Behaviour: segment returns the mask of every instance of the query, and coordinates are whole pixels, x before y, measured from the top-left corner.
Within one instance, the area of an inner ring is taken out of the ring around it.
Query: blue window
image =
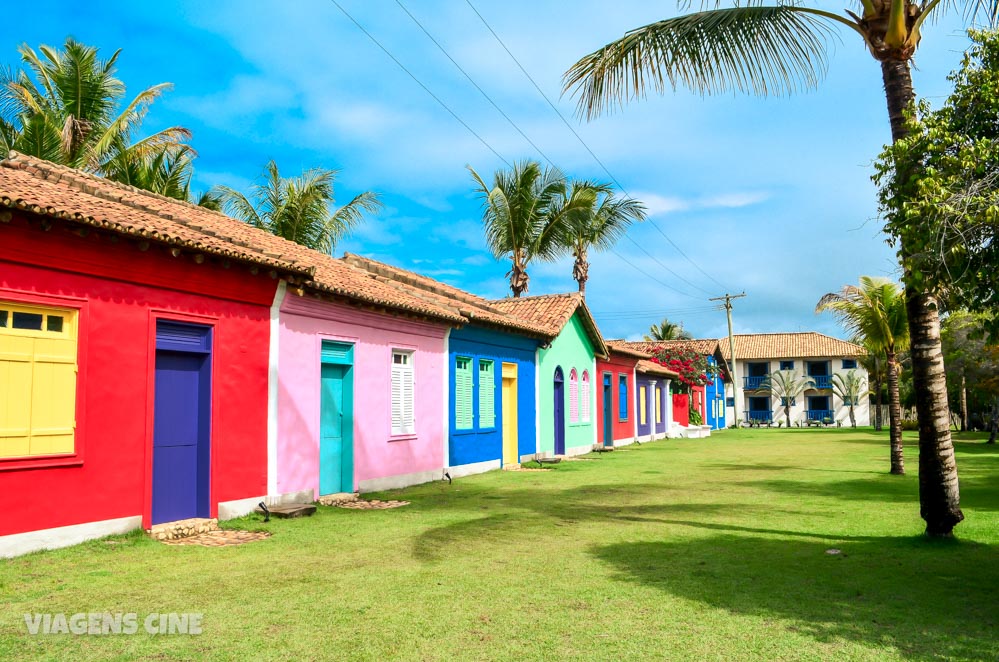
[[[854,359],[842,359],[842,367],[844,370],[851,369],[857,369],[857,361]]]
[[[628,417],[628,383],[626,375],[619,375],[619,419],[622,421],[626,421]]]
[[[781,406],[788,406],[787,400],[789,400],[785,397],[781,397]],[[792,397],[790,400],[790,406],[796,406],[796,398]]]
[[[733,397],[727,397],[726,400],[726,406],[729,407],[734,407],[735,405],[735,398]]]
[[[780,370],[794,370],[794,360],[788,361],[780,361]]]

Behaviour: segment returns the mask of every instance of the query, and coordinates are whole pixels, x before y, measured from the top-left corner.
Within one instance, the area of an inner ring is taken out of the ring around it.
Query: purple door
[[[157,341],[155,373],[152,498],[152,524],[191,518],[209,516],[210,358],[210,327],[160,321],[157,326]]]
[[[565,449],[564,384],[564,376],[561,368],[557,367],[555,372],[554,381],[554,453],[557,455],[564,455]]]

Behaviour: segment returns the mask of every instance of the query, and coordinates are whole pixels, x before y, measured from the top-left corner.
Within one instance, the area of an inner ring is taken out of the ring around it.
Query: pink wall
[[[362,481],[443,469],[444,462],[444,379],[446,326],[412,321],[399,317],[361,311],[348,306],[296,295],[289,291],[280,312],[278,423],[278,492],[282,494],[307,490],[319,495],[320,357],[322,339],[354,343],[354,488]],[[391,436],[390,405],[391,354],[393,349],[414,350],[416,434],[400,437]]]

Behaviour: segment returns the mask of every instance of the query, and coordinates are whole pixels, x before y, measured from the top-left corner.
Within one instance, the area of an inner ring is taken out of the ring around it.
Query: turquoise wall
[[[577,311],[552,343],[550,348],[540,350],[539,363],[539,396],[540,452],[554,452],[554,379],[556,367],[562,367],[565,383],[564,391],[565,443],[566,450],[577,447],[591,447],[595,442],[596,418],[596,386],[599,380],[595,370],[594,349]],[[572,368],[576,370],[581,382],[583,370],[588,371],[590,376],[590,422],[570,423],[569,414],[569,379]]]

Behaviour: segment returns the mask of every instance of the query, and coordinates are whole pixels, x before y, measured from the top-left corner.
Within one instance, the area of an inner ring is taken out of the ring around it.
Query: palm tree
[[[781,370],[768,374],[760,386],[761,390],[769,391],[772,397],[779,399],[784,410],[787,428],[791,428],[790,411],[797,397],[801,396],[807,388],[815,388],[815,383],[812,378],[800,375],[794,370]]]
[[[595,192],[587,187],[570,185],[562,172],[554,167],[542,168],[538,161],[527,160],[515,163],[509,170],[496,170],[491,187],[472,167],[468,167],[482,202],[486,241],[495,258],[510,258],[511,268],[507,275],[514,298],[519,297],[529,288],[528,265],[535,259],[553,261],[566,253],[568,247],[567,232],[567,219],[594,205]]]
[[[683,323],[675,324],[665,318],[658,324],[653,324],[650,326],[649,333],[643,336],[645,341],[650,341],[687,340],[692,339],[693,336],[683,328]]]
[[[572,214],[567,217],[566,240],[570,245],[574,258],[573,277],[578,283],[580,293],[584,294],[588,277],[588,251],[592,248],[598,250],[609,249],[625,234],[632,222],[644,220],[646,213],[645,206],[640,202],[627,197],[616,197],[610,184],[585,182],[571,182],[569,193],[565,196],[566,204],[572,205],[574,198],[591,202],[587,205],[582,205],[579,213]]]
[[[770,7],[757,2],[736,2],[722,9],[720,0],[701,0],[701,11],[646,25],[580,59],[565,75],[565,90],[577,88],[581,113],[591,120],[612,105],[643,97],[649,87],[658,92],[682,86],[703,94],[736,91],[763,95],[787,93],[816,86],[826,71],[826,58],[832,29],[846,27],[860,36],[869,52],[880,64],[894,143],[907,136],[905,113],[915,104],[910,65],[928,18],[961,8],[967,21],[983,18],[991,27],[999,23],[999,0],[860,0],[842,15],[802,4],[802,0],[772,0]],[[958,478],[949,424],[949,409],[939,334],[938,298],[918,284],[907,269],[914,239],[902,234],[899,251],[903,261],[906,303],[913,344],[913,374],[920,425],[920,505],[928,536],[949,536],[963,517],[959,504]],[[688,8],[692,0],[679,0],[680,7]]]
[[[887,279],[861,276],[859,286],[847,285],[838,293],[828,293],[821,298],[816,307],[816,314],[828,310],[837,317],[841,324],[865,345],[884,355],[886,360],[889,403],[891,474],[904,475],[904,466],[901,423],[901,409],[899,393],[899,365],[897,353],[909,347],[909,328],[906,320],[907,314],[906,303],[902,292],[896,284]]]
[[[331,206],[335,204],[334,187],[337,171],[317,168],[306,171],[298,177],[282,178],[275,162],[271,160],[265,167],[261,182],[253,187],[253,202],[242,193],[225,186],[217,186],[201,200],[211,203],[213,197],[217,197],[226,213],[251,225],[326,254],[332,254],[335,247],[363,218],[363,213],[376,213],[383,207],[376,193],[366,192],[357,195],[347,204],[331,212]]]
[[[865,346],[868,355],[860,357],[858,362],[867,372],[873,388],[875,412],[872,421],[875,431],[881,431],[883,427],[882,420],[882,396],[883,386],[887,381],[887,373],[882,350]],[[863,339],[854,339],[859,344],[864,344]]]
[[[190,177],[190,160],[195,154],[186,143],[192,135],[186,128],[172,127],[133,141],[151,104],[172,86],[164,82],[144,90],[121,109],[126,86],[115,75],[115,65],[121,51],[117,49],[107,61],[98,58],[98,50],[68,38],[62,50],[41,45],[38,52],[24,44],[18,49],[26,69],[0,74],[0,146],[5,153],[12,150],[145,188],[147,183],[161,187],[156,191],[172,197],[186,198],[186,183]],[[138,171],[145,171],[146,176],[137,176]]]
[[[841,373],[834,373],[832,380],[833,389],[834,393],[840,397],[843,402],[849,409],[849,416],[852,428],[856,428],[855,407],[860,397],[866,393],[866,379],[855,370],[850,370],[844,375]]]

